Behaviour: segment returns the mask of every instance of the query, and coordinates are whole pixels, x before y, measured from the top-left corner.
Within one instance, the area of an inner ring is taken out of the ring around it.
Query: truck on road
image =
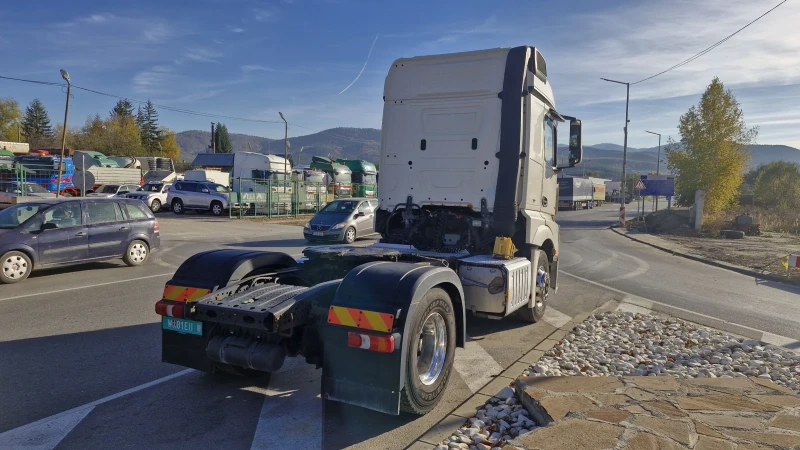
[[[589,179],[576,177],[558,177],[558,184],[559,189],[558,200],[558,205],[560,209],[562,208],[575,210],[580,209],[589,208],[593,200],[593,184]]]
[[[353,197],[362,197],[373,198],[377,197],[377,170],[375,165],[365,160],[353,160],[339,159],[337,162],[346,166],[352,171],[353,193]]]
[[[582,160],[582,121],[558,113],[543,56],[536,47],[520,47],[398,59],[391,66],[385,81],[380,164],[385,176],[379,182],[379,203],[374,215],[381,242],[366,246],[339,245],[307,247],[298,261],[286,253],[235,249],[212,250],[193,255],[182,264],[167,283],[155,309],[162,318],[162,361],[210,372],[221,371],[260,376],[280,370],[286,357],[301,357],[322,370],[322,398],[396,415],[403,411],[420,415],[431,411],[441,399],[453,370],[455,348],[466,346],[466,314],[493,319],[514,317],[527,322],[541,321],[549,298],[558,288],[559,228],[555,220],[558,193],[557,140],[559,124],[568,125],[562,141],[568,141],[568,168]]]

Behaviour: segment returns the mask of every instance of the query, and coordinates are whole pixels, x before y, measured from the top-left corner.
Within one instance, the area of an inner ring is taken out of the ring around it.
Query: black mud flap
[[[329,319],[322,327],[321,333],[324,346],[323,361],[322,398],[354,405],[396,416],[400,413],[400,393],[403,388],[406,363],[406,327],[410,325],[409,317],[413,317],[414,308],[431,288],[440,286],[449,292],[454,301],[457,329],[457,345],[463,348],[465,340],[465,323],[463,293],[457,274],[450,268],[392,262],[373,262],[357,266],[343,279],[329,308]],[[392,316],[391,330],[376,330],[364,320],[361,326],[346,325],[330,319],[336,307],[351,310],[354,318],[362,311]],[[351,331],[381,337],[393,336],[395,340],[395,349],[391,354],[348,347],[348,335]]]
[[[164,294],[166,300],[186,301],[185,298],[191,298],[192,302],[197,300],[196,295],[202,295],[205,291],[214,292],[245,277],[263,267],[293,267],[298,264],[292,257],[283,253],[230,249],[207,251],[195,254],[182,263],[173,276],[166,284]],[[206,356],[205,349],[214,325],[210,323],[203,323],[203,336],[174,332],[162,329],[162,361],[207,372],[213,371],[213,364]],[[173,298],[178,294],[181,298]]]

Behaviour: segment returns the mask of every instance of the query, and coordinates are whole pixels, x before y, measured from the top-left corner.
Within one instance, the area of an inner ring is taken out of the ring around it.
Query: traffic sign
[[[647,188],[645,186],[641,179],[639,179],[636,184],[634,188],[634,189],[639,190],[643,190]]]

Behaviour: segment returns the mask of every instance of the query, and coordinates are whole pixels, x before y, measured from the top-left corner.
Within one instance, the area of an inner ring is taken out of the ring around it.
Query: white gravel
[[[568,375],[613,376],[627,375],[644,376],[669,375],[682,378],[715,377],[741,377],[752,376],[767,379],[796,391],[800,391],[800,356],[783,349],[754,340],[740,338],[717,330],[699,326],[676,318],[666,318],[630,313],[597,313],[581,324],[525,372],[524,376],[555,376]]]
[[[710,328],[698,326],[680,319],[630,313],[603,313],[593,315],[579,325],[536,363],[523,372],[522,376],[672,376],[684,378],[717,377],[727,378],[753,376],[770,380],[800,393],[800,356],[786,350],[754,340],[744,339]],[[440,450],[456,449],[477,450],[499,449],[508,441],[537,427],[519,401],[511,388],[506,388],[495,398],[491,399],[476,415],[435,449]]]

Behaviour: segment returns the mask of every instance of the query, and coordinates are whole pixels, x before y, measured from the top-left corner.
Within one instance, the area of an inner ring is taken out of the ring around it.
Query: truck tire
[[[150,207],[151,211],[155,213],[160,211],[162,206],[161,201],[157,199],[154,199],[151,204]]]
[[[184,207],[183,203],[181,199],[174,199],[172,202],[171,207],[172,211],[176,214],[183,214],[184,212]]]
[[[25,253],[17,251],[10,251],[0,256],[0,283],[7,284],[11,284],[20,282],[26,279],[30,274],[32,270],[32,263],[30,259]]]
[[[125,264],[129,266],[136,266],[144,264],[147,260],[149,255],[149,249],[146,243],[140,240],[134,240],[129,244],[123,257]]]
[[[534,284],[537,282],[539,269],[543,269],[545,273],[544,278],[544,285],[536,288],[535,302],[533,307],[523,307],[518,310],[518,317],[522,320],[529,323],[535,323],[540,321],[545,314],[550,286],[550,266],[549,261],[544,251],[540,251],[537,262],[533,267]]]
[[[410,334],[406,340],[407,344],[404,349],[407,363],[404,375],[404,387],[400,394],[400,411],[419,415],[423,415],[433,409],[443,396],[452,368],[455,353],[456,337],[456,328],[454,312],[450,295],[442,288],[434,288],[427,292],[414,309],[414,314],[411,319]]]

